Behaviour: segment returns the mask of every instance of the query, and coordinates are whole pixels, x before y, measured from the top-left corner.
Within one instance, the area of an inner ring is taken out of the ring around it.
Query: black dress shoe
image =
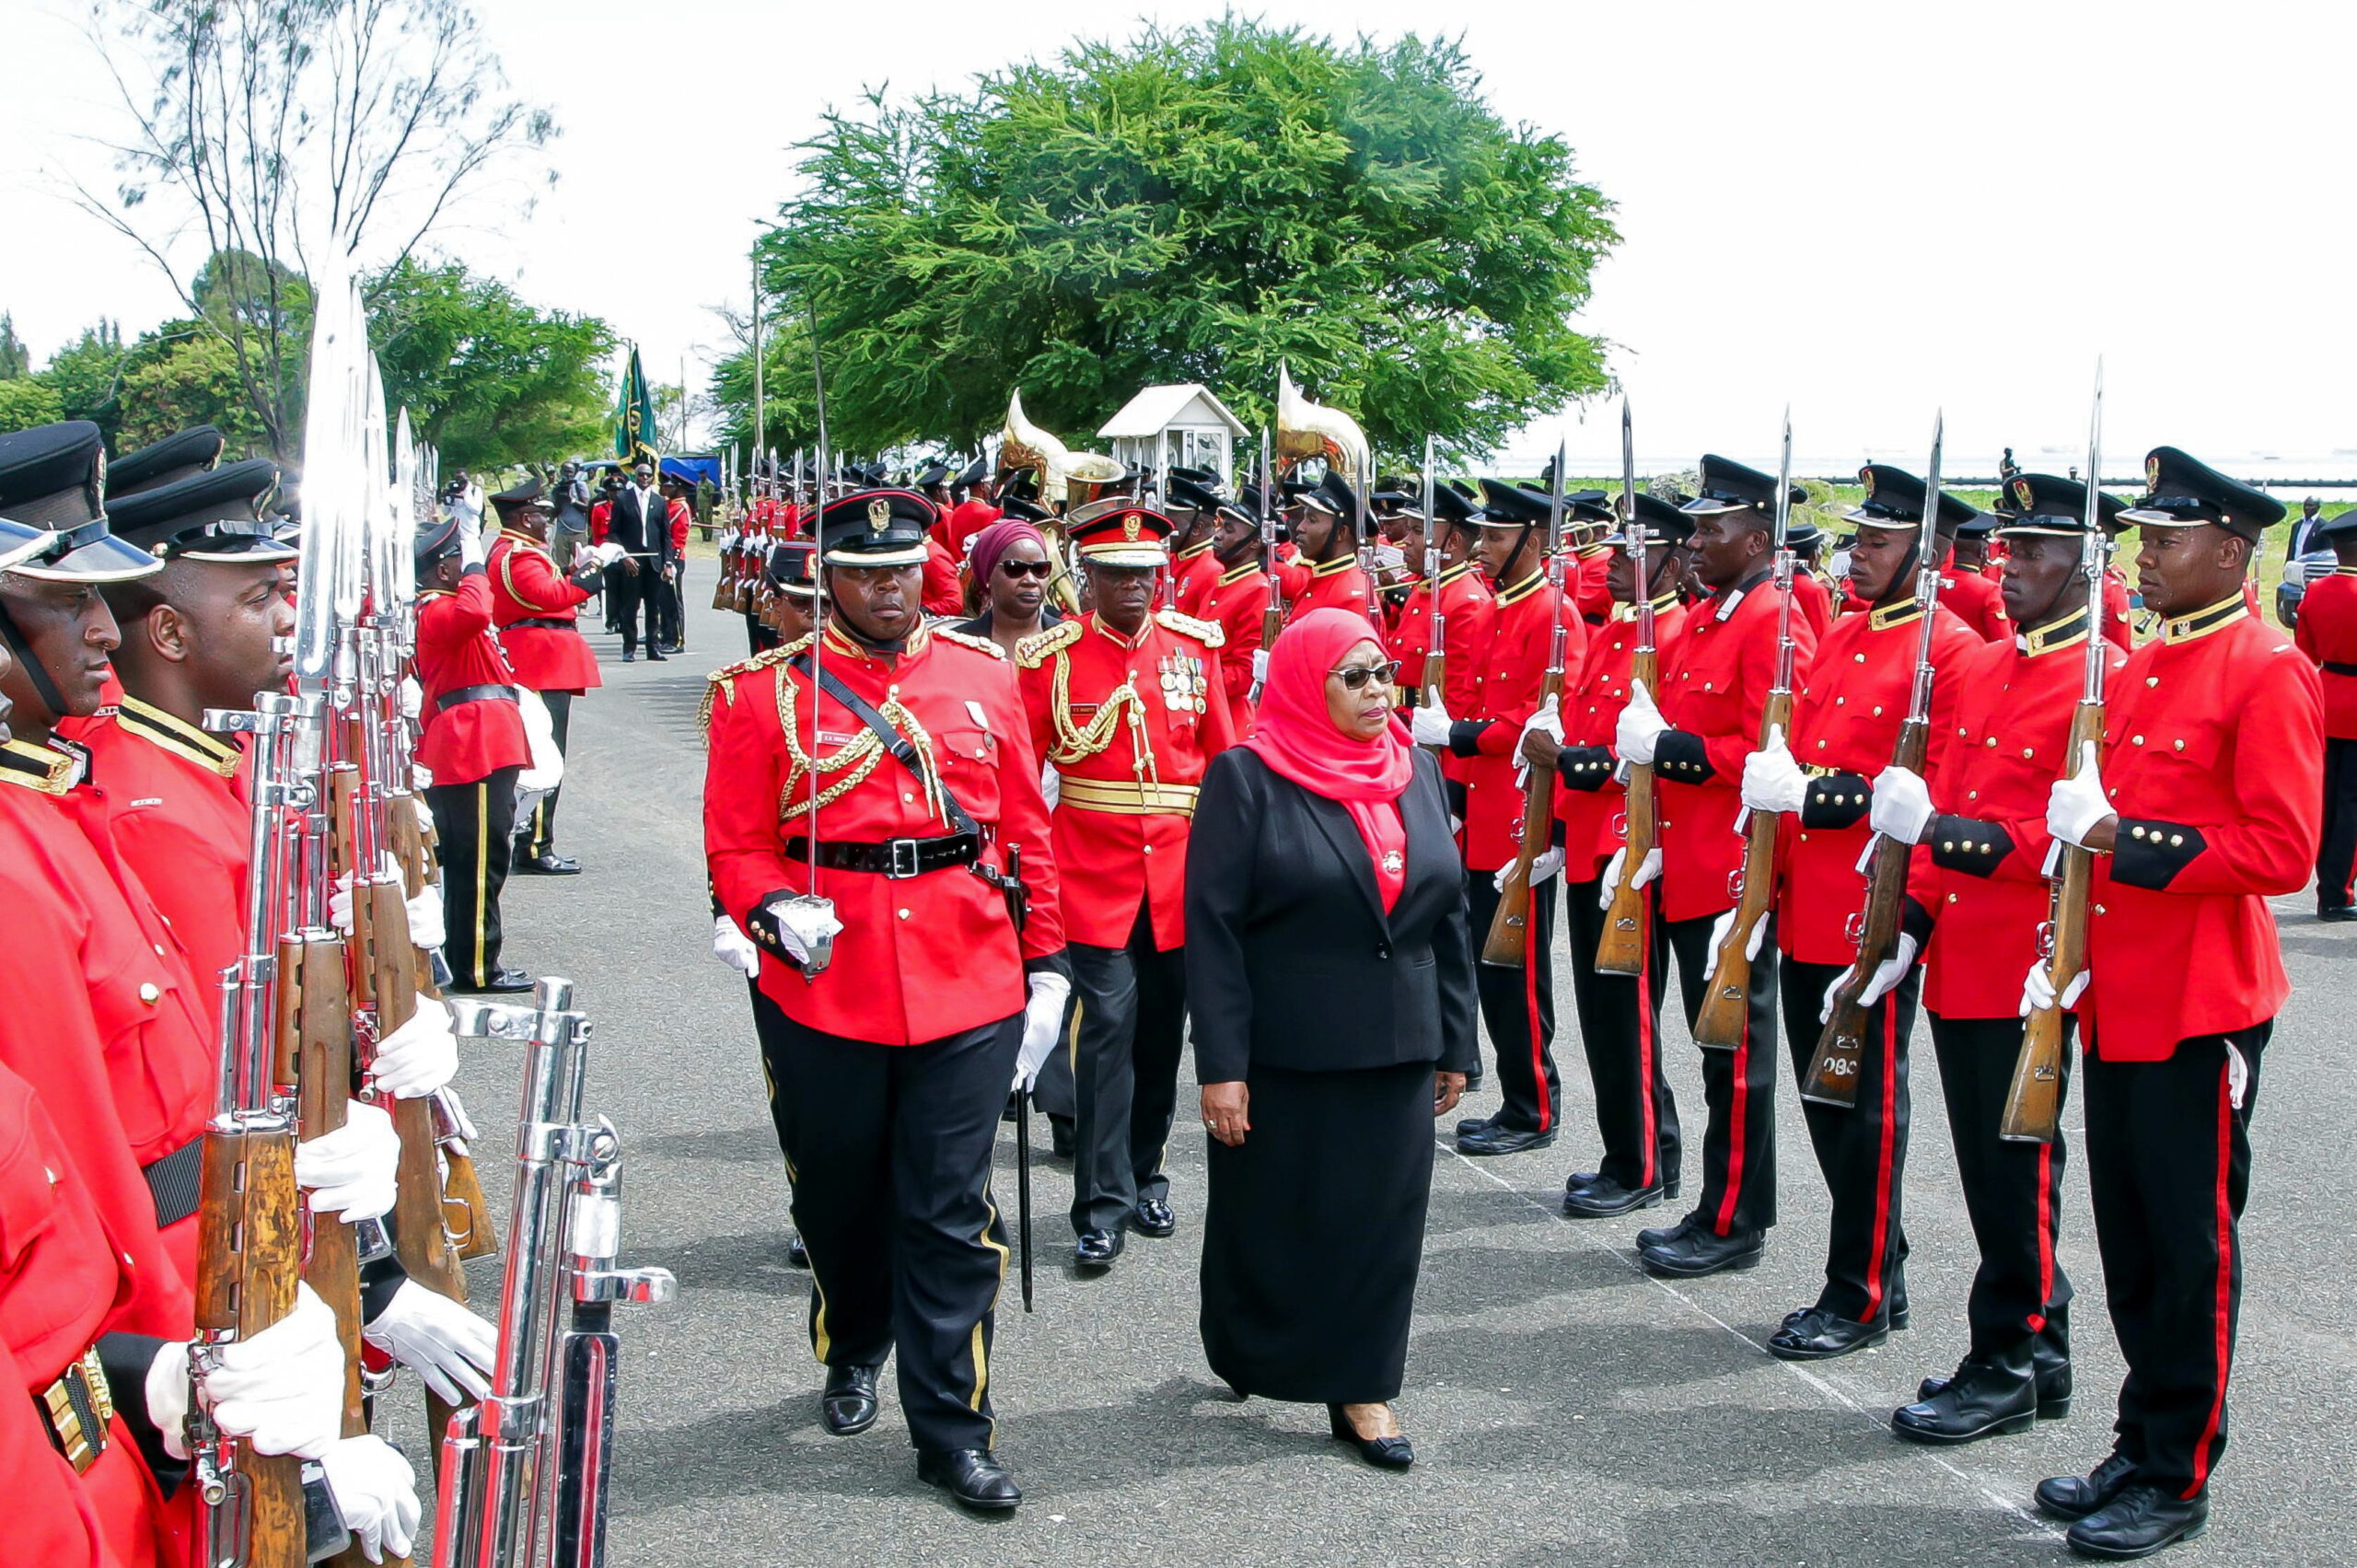
[[[455,984],[451,989],[466,993],[506,993],[530,992],[535,984],[533,977],[519,970],[502,967],[484,982],[479,985]]]
[[[551,853],[525,861],[515,868],[520,875],[565,876],[578,875],[582,869],[577,860]]]
[[[2040,1482],[2035,1490],[2035,1498],[2043,1511],[2059,1517],[2074,1520],[2086,1517],[2104,1508],[2133,1482],[2137,1470],[2136,1462],[2116,1450],[2085,1477],[2069,1476],[2050,1478]]]
[[[1132,1218],[1132,1227],[1148,1237],[1162,1238],[1174,1235],[1177,1224],[1174,1212],[1167,1202],[1159,1199],[1143,1199],[1136,1206]]]
[[[1023,1501],[1020,1489],[987,1447],[945,1451],[919,1451],[917,1474],[922,1481],[946,1490],[960,1505],[977,1512],[993,1513],[1012,1511]]]
[[[667,656],[659,652],[650,651],[647,656],[648,662],[667,662]]]
[[[847,1365],[829,1367],[821,1397],[822,1425],[830,1435],[847,1436],[865,1432],[873,1425],[878,1414],[879,1403],[877,1392],[877,1370],[875,1366]]]
[[[1075,1264],[1084,1271],[1101,1271],[1109,1268],[1112,1262],[1124,1250],[1125,1237],[1120,1229],[1090,1230],[1079,1236],[1074,1254]]]
[[[2138,1559],[2150,1556],[2178,1541],[2198,1539],[2206,1529],[2210,1512],[2205,1493],[2188,1499],[2173,1495],[2155,1484],[2139,1481],[2127,1486],[2108,1504],[2075,1523],[2066,1535],[2067,1544],[2080,1555],[2113,1560]]]
[[[798,1232],[789,1233],[786,1249],[786,1260],[789,1266],[796,1269],[807,1270],[810,1267],[807,1246]]]
[[[2357,904],[2319,910],[2317,919],[2325,923],[2340,923],[2357,921]]]
[[[1737,1230],[1723,1237],[1715,1235],[1706,1226],[1695,1224],[1676,1237],[1656,1247],[1640,1249],[1639,1264],[1649,1273],[1664,1277],[1698,1278],[1724,1272],[1749,1270],[1758,1264],[1764,1253],[1765,1231]]]
[[[1612,1179],[1599,1176],[1585,1186],[1567,1187],[1562,1208],[1569,1216],[1587,1218],[1615,1217],[1658,1204],[1664,1197],[1663,1189],[1659,1186],[1632,1190]]]
[[[1689,1214],[1672,1225],[1650,1227],[1639,1230],[1633,1243],[1641,1252],[1671,1245],[1697,1227],[1697,1218]]]
[[[1460,1135],[1457,1143],[1457,1153],[1470,1156],[1503,1156],[1552,1146],[1557,1135],[1555,1130],[1519,1129],[1494,1122],[1490,1127]]]
[[[1463,1118],[1457,1123],[1456,1132],[1458,1137],[1485,1132],[1496,1125],[1496,1118],[1494,1114],[1489,1116]]]
[[[635,662],[636,655],[633,651],[625,650],[621,657],[621,662],[627,664]]]
[[[1336,1439],[1353,1446],[1364,1461],[1378,1468],[1403,1469],[1412,1465],[1414,1458],[1411,1444],[1404,1435],[1371,1438],[1361,1436],[1352,1425],[1340,1404],[1329,1404],[1332,1436]]]
[[[2041,1335],[2034,1346],[2032,1361],[2036,1411],[2038,1420],[2057,1420],[2068,1416],[2073,1402],[2073,1384],[2072,1366],[2066,1353],[2052,1355],[2049,1342]],[[1929,1401],[1940,1394],[1951,1381],[1949,1377],[1932,1376],[1922,1379],[1919,1387],[1919,1401]]]
[[[2030,1430],[2036,1422],[2037,1401],[2028,1345],[2023,1344],[2003,1352],[1968,1356],[1953,1377],[1939,1379],[1941,1388],[1894,1412],[1890,1422],[1895,1434],[1912,1441],[1938,1445],[1961,1445],[1996,1434],[2017,1434]]]
[[[1886,1342],[1889,1330],[1887,1316],[1866,1323],[1850,1319],[1821,1307],[1810,1307],[1789,1314],[1777,1332],[1771,1337],[1767,1347],[1772,1355],[1791,1362],[1831,1359]]]
[[[1073,1121],[1051,1116],[1050,1121],[1051,1152],[1054,1157],[1067,1159],[1074,1157],[1075,1144]]]

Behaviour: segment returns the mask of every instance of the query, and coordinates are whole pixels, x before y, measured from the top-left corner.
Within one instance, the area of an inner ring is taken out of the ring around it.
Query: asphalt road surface
[[[744,653],[740,621],[697,608],[684,658],[621,666],[617,639],[596,633],[608,685],[576,705],[559,838],[585,875],[510,882],[508,961],[573,980],[595,1021],[589,1104],[617,1123],[626,1149],[624,1260],[674,1270],[678,1299],[616,1314],[626,1346],[610,1541],[617,1568],[746,1564],[1345,1564],[2048,1563],[2066,1558],[2059,1527],[2032,1511],[2034,1483],[2102,1459],[2119,1373],[2081,1175],[2070,1174],[2061,1257],[2076,1283],[2077,1409],[2027,1435],[1936,1451],[1894,1440],[1887,1420],[1925,1374],[1949,1372],[1962,1354],[1972,1251],[1928,1040],[1919,1028],[1905,1210],[1914,1327],[1878,1350],[1808,1368],[1774,1361],[1761,1347],[1784,1313],[1816,1297],[1827,1214],[1789,1078],[1777,1105],[1783,1221],[1755,1272],[1674,1285],[1638,1272],[1630,1238],[1676,1205],[1622,1221],[1570,1222],[1558,1207],[1563,1177],[1596,1156],[1585,1072],[1564,998],[1565,1135],[1553,1149],[1499,1160],[1439,1157],[1402,1415],[1419,1458],[1408,1474],[1376,1472],[1329,1438],[1321,1409],[1233,1400],[1203,1365],[1195,1318],[1203,1156],[1185,1101],[1168,1157],[1180,1230],[1168,1241],[1136,1237],[1110,1273],[1084,1283],[1070,1270],[1069,1166],[1046,1157],[1045,1121],[1036,1123],[1037,1313],[1026,1316],[1008,1278],[992,1366],[1001,1453],[1028,1493],[1012,1518],[975,1520],[918,1481],[889,1382],[877,1427],[849,1441],[823,1434],[805,1326],[809,1280],[785,1263],[788,1191],[766,1113],[743,980],[712,959],[699,825],[702,753],[693,720],[708,670]],[[2214,1486],[2211,1533],[2168,1561],[2240,1565],[2349,1561],[2357,1525],[2357,1341],[2350,1332],[2351,1151],[2357,1082],[2346,1069],[2355,935],[2317,924],[2305,895],[2278,903],[2295,994],[2264,1058],[2230,1446]],[[520,1056],[513,1047],[473,1044],[459,1080],[479,1122],[513,1120]],[[1680,1105],[1701,1117],[1694,1050],[1674,1028],[1666,1049]],[[504,1216],[506,1136],[487,1133],[481,1166]],[[997,1155],[1001,1206],[1013,1210],[1012,1129]],[[493,1299],[498,1265],[476,1264],[477,1301]],[[697,562],[690,597],[709,598],[712,564]]]

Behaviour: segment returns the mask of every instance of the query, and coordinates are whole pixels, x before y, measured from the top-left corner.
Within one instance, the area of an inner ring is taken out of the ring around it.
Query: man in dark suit
[[[673,563],[667,499],[656,487],[653,465],[643,461],[633,467],[631,482],[614,493],[607,538],[625,550],[620,574],[610,582],[624,643],[623,662],[634,660],[642,606],[649,661],[662,662],[660,618],[664,578]]]

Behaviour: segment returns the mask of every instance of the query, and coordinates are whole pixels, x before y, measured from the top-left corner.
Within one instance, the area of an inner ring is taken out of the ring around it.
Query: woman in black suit
[[[1275,645],[1254,738],[1217,758],[1204,778],[1191,830],[1187,870],[1188,1002],[1210,1153],[1200,1327],[1211,1367],[1241,1395],[1328,1404],[1333,1434],[1376,1465],[1406,1467],[1413,1455],[1388,1404],[1401,1388],[1433,1162],[1432,1120],[1454,1108],[1477,1058],[1475,988],[1458,860],[1435,761],[1412,747],[1392,714],[1395,671],[1363,617],[1324,609],[1290,626]]]

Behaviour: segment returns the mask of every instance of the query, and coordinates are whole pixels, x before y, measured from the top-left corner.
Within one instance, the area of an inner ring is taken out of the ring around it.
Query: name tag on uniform
[[[857,736],[850,733],[827,731],[821,728],[819,733],[819,738],[821,744],[839,746],[847,746],[855,742]]]

